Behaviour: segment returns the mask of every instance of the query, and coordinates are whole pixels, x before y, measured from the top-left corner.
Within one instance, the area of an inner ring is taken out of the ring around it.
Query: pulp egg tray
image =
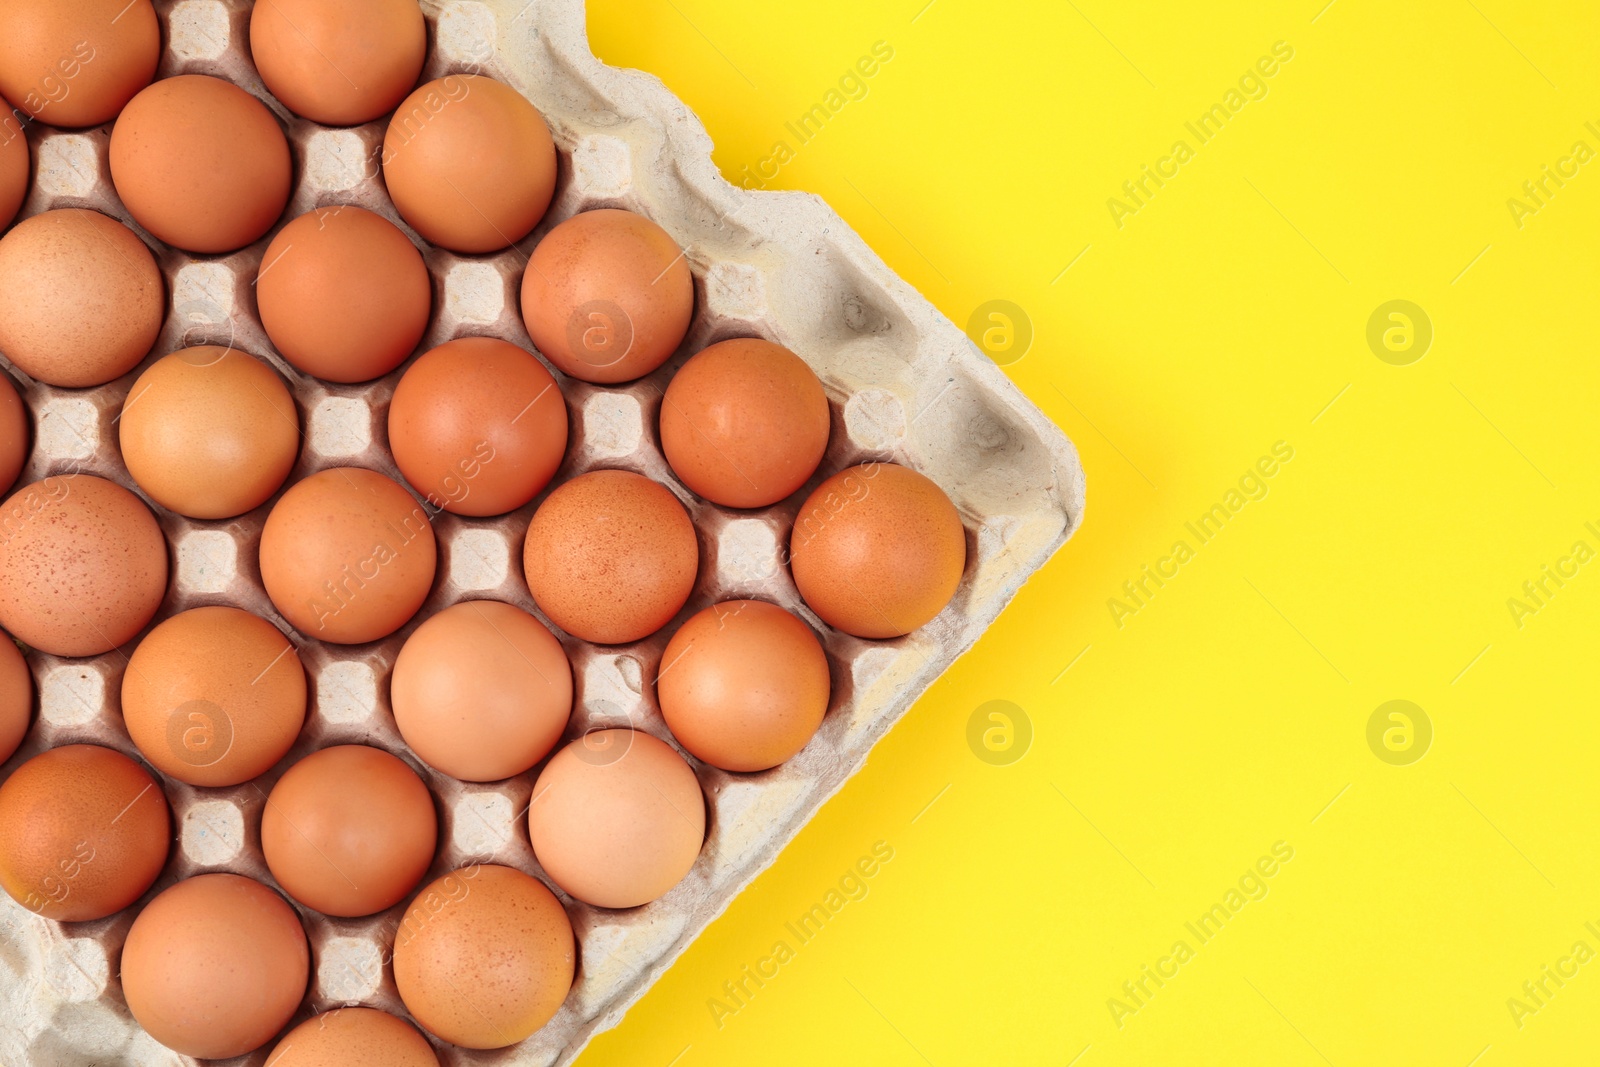
[[[678,354],[653,375],[617,388],[558,378],[570,411],[571,445],[553,485],[592,468],[630,468],[668,486],[689,510],[698,532],[702,568],[691,600],[670,626],[638,644],[604,648],[562,636],[575,676],[575,707],[566,737],[626,724],[671,742],[652,685],[667,638],[688,615],[724,598],[766,598],[800,615],[820,635],[832,670],[833,700],[820,732],[796,758],[768,772],[733,775],[691,760],[708,801],[708,836],[698,861],[680,885],[654,904],[615,912],[562,897],[580,945],[575,985],[556,1017],[524,1043],[481,1053],[434,1041],[442,1064],[563,1065],[623,1014],[863,763],[870,749],[1079,525],[1085,480],[1073,446],[960,331],[898,277],[817,196],[740,190],[718,176],[705,128],[655,77],[601,65],[588,49],[582,0],[424,2],[431,39],[424,80],[455,72],[487,73],[520,89],[547,119],[560,153],[559,182],[550,213],[533,234],[502,254],[469,257],[423,248],[434,286],[434,316],[419,353],[459,335],[492,335],[532,350],[517,307],[526,255],[551,226],[582,210],[618,206],[650,216],[679,242],[695,275],[696,317]],[[472,862],[499,862],[544,877],[529,844],[525,813],[539,768],[497,784],[462,783],[423,766],[400,740],[388,700],[389,677],[403,640],[429,615],[461,599],[501,599],[538,614],[521,575],[521,543],[536,502],[492,520],[435,514],[440,576],[420,614],[398,634],[366,646],[322,645],[292,631],[263,592],[256,554],[269,505],[232,521],[197,522],[154,508],[170,545],[172,583],[157,620],[200,605],[235,604],[271,619],[293,639],[307,670],[310,698],[306,728],[287,758],[256,782],[213,790],[164,781],[177,835],[166,870],[144,900],[191,874],[230,870],[275,886],[262,857],[258,827],[267,792],[290,764],[317,748],[353,742],[379,746],[405,759],[431,787],[442,822],[438,855],[425,881]],[[241,252],[213,258],[157,249],[172,305],[155,351],[134,373],[94,390],[53,389],[15,372],[34,417],[35,449],[18,485],[52,474],[86,470],[138,491],[119,458],[116,418],[137,375],[156,358],[189,344],[228,344],[269,360],[292,386],[303,430],[303,450],[289,483],[328,466],[361,465],[401,479],[386,450],[386,411],[403,368],[367,385],[337,386],[302,375],[275,354],[258,319],[252,286],[271,234]],[[868,642],[831,630],[803,605],[786,566],[787,536],[808,493],[826,475],[867,460],[894,460],[928,474],[952,497],[966,528],[969,559],[956,597],[934,621],[901,639]],[[656,427],[662,391],[681,362],[708,344],[736,336],[763,336],[795,350],[822,378],[832,409],[832,440],[816,477],[789,500],[745,513],[710,505],[681,487],[661,455]],[[63,924],[39,918],[0,894],[0,1065],[193,1065],[147,1037],[128,1014],[117,977],[121,946],[141,903],[103,921]],[[166,44],[158,75],[218,74],[264,99],[288,129],[297,180],[286,220],[320,205],[360,204],[400,225],[376,165],[386,123],[330,130],[293,116],[267,94],[247,55],[247,0],[156,0]],[[102,656],[76,660],[29,652],[40,706],[29,736],[0,776],[48,747],[90,741],[139,757],[122,723],[118,695],[131,646]],[[308,995],[292,1024],[331,1008],[362,1003],[405,1017],[388,956],[407,901],[375,916],[347,921],[298,907],[314,956]],[[68,133],[33,124],[28,133],[37,175],[22,217],[61,207],[92,207],[132,224],[109,181],[108,127]],[[263,1065],[271,1045],[228,1064]]]

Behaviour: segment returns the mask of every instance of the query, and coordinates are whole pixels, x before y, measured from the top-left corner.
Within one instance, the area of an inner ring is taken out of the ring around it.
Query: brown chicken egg
[[[129,735],[147,759],[163,773],[192,785],[213,787],[235,785],[252,779],[280,761],[297,739],[305,718],[307,691],[304,669],[294,647],[269,621],[231,606],[206,606],[179,613],[154,628],[135,649],[122,680],[122,713]]]
[[[807,605],[828,625],[861,638],[886,638],[904,635],[933,619],[952,598],[960,582],[966,559],[965,533],[958,512],[939,486],[919,473],[895,464],[869,463],[839,472],[819,485],[802,505],[790,538],[792,576]]]
[[[7,102],[0,98],[0,231],[9,225],[25,201],[30,177],[30,150],[20,125]]]
[[[0,83],[0,92],[23,112],[55,127],[84,127],[109,122],[155,75],[161,49],[160,27],[151,0],[0,0]]]
[[[164,284],[152,253],[128,227],[96,211],[70,208],[44,212],[26,219],[0,239],[0,291],[7,295],[0,303],[0,348],[24,373],[53,386],[75,388],[104,384],[130,371],[151,351],[161,327],[165,310]]]
[[[435,537],[426,512],[406,490],[384,475],[360,468],[334,468],[311,475],[289,489],[274,506],[264,526],[260,547],[260,569],[267,593],[281,614],[306,637],[339,644],[356,644],[379,640],[403,626],[418,611],[432,586],[437,564]]]
[[[515,510],[534,498],[548,483],[562,461],[568,441],[568,416],[563,396],[551,374],[536,357],[507,342],[495,338],[473,337],[452,340],[424,354],[406,370],[395,391],[388,415],[389,438],[395,461],[405,479],[435,507],[468,516],[491,516]]]
[[[401,230],[382,217],[357,206],[319,207],[293,220],[275,236],[264,254],[255,289],[263,325],[279,353],[298,369],[324,380],[345,383],[368,381],[392,371],[414,351],[426,330],[431,308],[431,282],[421,254]]]
[[[705,835],[705,801],[694,771],[669,745],[646,733],[623,729],[593,731],[560,750],[539,775],[529,807],[529,831],[535,855],[550,878],[569,895],[600,908],[629,908],[655,901],[683,879],[698,857]]]
[[[399,995],[415,1021],[437,1037],[464,1048],[487,1049],[509,1046],[530,1036],[553,1017],[571,989],[575,964],[575,941],[570,922],[558,899],[539,880],[512,868],[494,865],[464,867],[429,884],[415,899],[395,933],[392,970]]]
[[[30,726],[33,692],[32,677],[26,662],[16,644],[8,635],[0,634],[0,765],[9,760],[21,744]]]
[[[414,87],[422,69],[426,48],[426,29],[421,10],[415,0],[271,0],[252,7],[249,34],[251,56],[267,88],[294,113],[324,125],[349,126],[370,122],[390,111]]]
[[[407,744],[429,766],[464,781],[498,781],[529,770],[553,750],[568,723],[573,695],[571,668],[559,642],[536,618],[515,606],[495,601],[464,601],[439,612],[418,627],[407,640],[395,662],[391,684],[391,701],[396,724]]]
[[[501,250],[524,238],[544,216],[553,194],[557,169],[554,141],[541,115],[519,92],[486,76],[452,74],[421,86],[401,103],[389,121],[382,150],[382,168],[387,189],[400,215],[427,241],[459,253],[481,253]]]
[[[127,643],[152,619],[164,596],[168,572],[166,543],[154,516],[139,498],[115,483],[87,474],[52,476],[23,487],[0,506],[0,624],[29,646],[54,655],[76,657],[97,655]]]
[[[8,375],[0,371],[0,493],[7,492],[14,483],[26,463],[30,447],[30,424],[28,408]]]
[[[300,431],[294,400],[278,375],[263,362],[245,353],[215,346],[197,346],[169,354],[146,370],[136,381],[117,420],[123,458],[136,483],[159,504],[182,515],[202,519],[221,519],[241,514],[262,505],[283,484],[299,453]]]
[[[827,710],[831,688],[828,664],[820,643],[804,622],[783,609],[762,601],[736,600],[713,605],[692,617],[676,632],[663,654],[656,687],[662,713],[676,740],[697,759],[729,771],[748,772],[771,768],[797,754],[817,731]]]
[[[365,1007],[342,1007],[312,1017],[288,1032],[267,1057],[265,1067],[440,1067],[430,1043],[410,1023],[380,1010]]]
[[[363,745],[340,745],[313,752],[289,768],[269,794],[262,816],[261,841],[266,863],[281,887],[296,900],[327,915],[351,917],[373,914],[399,902],[421,880],[433,858],[438,822],[428,789],[412,769],[391,753]]]
[[[250,244],[264,235],[283,212],[290,194],[291,166],[289,146],[275,117],[259,100],[231,83],[205,75],[180,75],[160,80],[139,92],[120,114],[110,138],[109,163],[115,191],[135,220],[156,238],[179,249],[202,254],[230,252]]]
[[[815,471],[827,447],[830,430],[829,405],[821,384],[811,367],[786,348],[764,340],[743,337],[714,344],[695,355],[677,371],[664,394],[660,414],[661,443],[668,462],[687,487],[704,498],[728,507],[759,508],[778,502],[798,490]]]
[[[75,743],[47,750],[22,764],[0,787],[0,886],[23,907],[51,919],[73,922],[104,918],[133,903],[155,882],[165,864],[171,836],[168,806],[159,783],[136,762],[110,748]]]
[[[525,324],[538,350],[564,373],[588,382],[610,384],[634,380],[660,367],[680,345],[690,324],[694,305],[693,278],[683,253],[666,230],[641,215],[618,209],[597,209],[579,214],[551,229],[533,250],[521,287],[521,308]]]
[[[698,570],[698,545],[694,527],[682,504],[665,487],[636,473],[601,469],[575,477],[550,493],[532,517],[524,545],[525,576],[533,597],[544,614],[569,634],[600,644],[621,644],[639,640],[661,628],[681,609],[691,593]]]
[[[130,1013],[149,1035],[170,1050],[203,1059],[223,1059],[243,1055],[270,1041],[291,1019],[306,992],[311,960],[307,940],[296,913],[278,894],[254,880],[228,872],[192,876],[164,890],[148,903],[130,927],[121,957],[121,985]]]

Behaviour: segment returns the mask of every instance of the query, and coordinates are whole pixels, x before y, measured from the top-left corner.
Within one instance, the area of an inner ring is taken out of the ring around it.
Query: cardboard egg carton
[[[560,152],[560,180],[548,218],[512,250],[481,257],[426,249],[436,312],[420,352],[459,335],[492,335],[532,349],[517,306],[526,255],[551,226],[582,210],[620,206],[653,218],[680,243],[695,274],[696,314],[681,351],[659,371],[623,387],[597,387],[558,376],[571,416],[571,445],[554,484],[593,468],[629,468],[667,485],[688,508],[700,536],[701,574],[685,611],[664,630],[634,645],[602,648],[563,636],[577,687],[568,740],[595,728],[629,724],[670,742],[652,685],[668,637],[689,614],[728,597],[766,598],[800,615],[820,634],[832,670],[833,698],[821,731],[794,760],[762,774],[733,775],[692,761],[708,802],[708,839],[691,873],[659,902],[615,912],[562,897],[580,943],[577,980],[559,1015],[523,1044],[479,1053],[435,1042],[442,1064],[563,1065],[622,1015],[862,764],[873,745],[990,623],[1023,582],[1075,531],[1084,509],[1084,475],[1073,446],[957,328],[900,279],[816,196],[739,190],[718,176],[705,128],[655,77],[605,67],[589,53],[582,0],[426,2],[431,47],[424,79],[459,71],[489,74],[518,87],[548,120]],[[404,758],[431,787],[442,819],[439,854],[427,880],[474,861],[504,863],[541,877],[524,816],[538,769],[500,783],[467,784],[431,771],[405,748],[392,717],[387,687],[402,641],[429,615],[462,599],[498,598],[537,613],[521,574],[521,547],[533,506],[489,520],[435,514],[440,578],[420,614],[397,635],[367,646],[322,645],[292,631],[264,594],[256,558],[268,506],[232,521],[197,522],[155,509],[171,546],[172,582],[158,619],[199,605],[232,604],[265,615],[292,637],[308,673],[307,727],[288,757],[260,780],[230,789],[200,789],[166,780],[177,842],[153,893],[197,872],[234,871],[274,885],[260,851],[259,822],[267,791],[295,759],[334,743],[374,744]],[[229,344],[269,360],[293,388],[305,443],[290,483],[324,467],[358,465],[400,478],[386,451],[386,412],[402,369],[364,386],[331,385],[298,373],[274,353],[257,316],[253,286],[269,238],[220,258],[158,251],[171,302],[169,318],[152,357],[130,375],[95,390],[56,390],[17,374],[34,417],[36,445],[20,483],[78,469],[136,488],[120,459],[115,420],[134,380],[153,359],[194,343]],[[869,459],[904,463],[935,479],[955,502],[967,531],[968,564],[956,597],[932,623],[901,639],[867,642],[828,629],[802,603],[786,566],[786,538],[810,489],[828,474]],[[832,441],[817,476],[791,499],[745,513],[703,503],[679,484],[661,455],[656,427],[662,391],[681,362],[712,342],[757,334],[795,350],[819,373],[832,406]],[[150,1040],[127,1013],[117,978],[120,950],[138,906],[96,923],[60,924],[34,916],[0,895],[0,1065],[195,1064]],[[159,74],[219,74],[265,99],[286,126],[294,149],[297,185],[286,219],[323,205],[358,204],[399,223],[376,166],[385,124],[330,130],[297,118],[269,99],[248,59],[245,0],[158,0],[166,47]],[[45,748],[79,741],[107,745],[139,758],[120,719],[120,687],[129,648],[81,661],[29,653],[38,691],[38,721],[1,776]],[[314,1013],[357,1002],[405,1016],[388,958],[406,901],[369,919],[332,919],[299,907],[314,955],[310,989],[295,1023]],[[34,125],[28,134],[37,173],[23,216],[61,207],[92,207],[131,223],[108,178],[108,129],[59,131]],[[268,1048],[228,1063],[262,1065]]]

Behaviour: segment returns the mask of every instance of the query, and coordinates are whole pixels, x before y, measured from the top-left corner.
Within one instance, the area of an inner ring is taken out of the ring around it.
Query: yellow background
[[[878,40],[895,56],[768,185],[818,192],[907,280],[959,325],[991,298],[1024,307],[1037,334],[1031,351],[1006,371],[1081,449],[1091,488],[1085,526],[874,752],[866,767],[582,1064],[910,1064],[1545,1065],[1595,1061],[1600,1034],[1600,962],[1589,962],[1519,1027],[1506,1002],[1600,927],[1595,704],[1600,562],[1590,562],[1519,628],[1506,602],[1600,526],[1595,324],[1600,161],[1589,162],[1519,227],[1506,202],[1583,140],[1600,150],[1599,10],[1592,4],[1462,0],[1122,5],[1107,1],[825,0],[783,6],[730,0],[591,0],[591,39],[603,60],[655,72],[706,121],[724,174],[755,166]],[[854,901],[719,1028],[707,1005],[879,840],[895,850]],[[1369,315],[1392,298],[1415,301],[1433,322],[1432,348],[1408,367],[1380,362],[1365,340]],[[1026,757],[1006,767],[980,762],[965,741],[973,709],[997,698],[1024,708],[1035,733]],[[1368,749],[1367,719],[1396,698],[1422,707],[1435,734],[1421,761],[1394,767]],[[1204,547],[1185,531],[1281,440],[1295,457]],[[1203,147],[1186,129],[1280,40],[1294,57]],[[1280,840],[1295,853],[1207,945],[1185,930]],[[1106,202],[1182,138],[1196,154],[1119,229]],[[1106,603],[1184,538],[1197,552],[1143,608],[1117,625]],[[1196,955],[1119,1027],[1106,1002],[1183,939]]]

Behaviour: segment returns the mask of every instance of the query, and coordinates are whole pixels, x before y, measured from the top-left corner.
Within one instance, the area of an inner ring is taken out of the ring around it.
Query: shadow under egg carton
[[[550,227],[584,209],[621,206],[652,217],[683,246],[695,280],[696,314],[682,349],[661,370],[623,387],[594,386],[557,375],[570,412],[570,448],[552,486],[591,468],[631,468],[668,486],[688,508],[698,533],[702,569],[689,604],[663,631],[630,646],[598,647],[560,634],[575,673],[575,709],[565,737],[626,723],[670,742],[652,684],[669,636],[692,612],[732,596],[771,600],[802,616],[823,639],[834,687],[829,713],[814,740],[790,762],[761,774],[730,774],[691,760],[706,795],[708,838],[693,871],[659,902],[623,912],[592,908],[560,894],[580,943],[576,984],[557,1016],[535,1036],[507,1050],[476,1052],[434,1042],[444,1065],[563,1065],[624,1012],[863,763],[869,750],[919,695],[985,629],[1019,587],[1079,525],[1085,478],[1072,445],[957,329],[903,282],[816,196],[737,190],[715,172],[704,127],[656,78],[602,66],[587,48],[582,0],[427,1],[430,51],[424,79],[460,72],[486,73],[518,87],[543,113],[559,146],[559,180],[549,216],[528,238],[500,254],[467,257],[421,246],[434,286],[434,314],[419,353],[457,335],[491,335],[532,349],[518,310],[520,279],[530,250]],[[172,581],[157,620],[202,604],[230,603],[264,615],[291,634],[308,674],[307,727],[286,759],[253,783],[207,790],[165,780],[177,841],[164,875],[136,906],[99,922],[58,925],[0,898],[0,1064],[195,1064],[155,1044],[128,1016],[116,976],[122,943],[143,901],[187,875],[227,869],[274,885],[260,852],[259,821],[267,792],[292,762],[328,744],[370,743],[404,758],[430,786],[440,811],[441,844],[427,881],[473,861],[501,862],[543,877],[528,841],[525,814],[538,769],[498,783],[464,783],[429,770],[402,744],[389,706],[388,681],[403,640],[432,613],[463,599],[499,598],[538,614],[521,576],[522,538],[538,500],[505,517],[433,516],[440,561],[437,584],[417,617],[397,634],[367,646],[324,645],[289,628],[265,595],[255,557],[269,505],[230,521],[198,522],[155,509],[171,547]],[[137,490],[120,459],[115,422],[134,380],[155,358],[196,343],[230,344],[268,360],[292,387],[305,443],[288,484],[329,466],[362,465],[399,478],[386,449],[387,406],[404,367],[372,383],[339,386],[304,376],[275,355],[257,316],[253,284],[272,235],[232,255],[204,257],[157,248],[157,257],[167,284],[168,318],[152,356],[128,376],[93,390],[52,389],[17,374],[34,417],[35,449],[19,483],[80,469]],[[804,500],[824,476],[868,459],[902,462],[934,478],[955,502],[967,531],[968,563],[955,599],[932,623],[901,639],[866,642],[826,628],[802,603],[786,565],[786,546]],[[760,511],[738,512],[699,501],[675,480],[660,451],[655,424],[663,390],[682,361],[711,342],[756,334],[793,348],[822,377],[832,408],[833,436],[817,476],[790,499]],[[315,207],[354,203],[400,223],[375,166],[386,124],[328,130],[291,115],[267,96],[247,57],[249,4],[244,0],[157,0],[166,46],[159,72],[221,75],[263,98],[286,126],[297,179],[285,221]],[[29,653],[40,696],[38,722],[0,776],[49,746],[93,741],[139,758],[120,719],[120,683],[134,644],[84,661]],[[297,906],[313,949],[313,980],[295,1021],[354,1002],[405,1015],[388,959],[409,900],[374,917],[336,920]],[[132,225],[109,183],[108,130],[58,131],[36,126],[29,130],[36,177],[22,216],[58,207],[93,207]],[[268,1048],[227,1063],[260,1067]]]

